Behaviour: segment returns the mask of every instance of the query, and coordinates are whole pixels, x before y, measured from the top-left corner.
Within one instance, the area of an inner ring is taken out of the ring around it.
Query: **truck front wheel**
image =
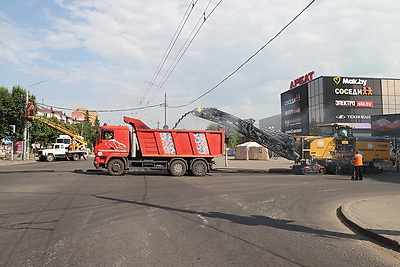
[[[53,154],[49,154],[46,156],[46,160],[49,162],[55,161],[54,160],[55,158]]]
[[[196,176],[202,176],[206,175],[206,174],[208,170],[207,163],[202,160],[196,160],[192,165],[191,169],[191,173]]]
[[[170,170],[169,168],[170,173],[174,176],[182,176],[186,173],[187,167],[186,169],[186,164],[181,160],[174,160],[170,165]]]
[[[110,174],[114,176],[121,176],[124,172],[124,162],[120,159],[112,159],[108,164],[107,169]]]

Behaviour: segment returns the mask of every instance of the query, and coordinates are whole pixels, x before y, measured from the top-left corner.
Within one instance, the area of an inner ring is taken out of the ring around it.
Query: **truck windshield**
[[[71,139],[68,139],[60,138],[56,140],[56,143],[71,144]]]
[[[333,136],[334,134],[334,127],[329,125],[330,126],[319,126],[319,128],[321,136]]]
[[[103,140],[107,140],[114,139],[114,131],[112,130],[103,130],[102,133],[102,138]]]

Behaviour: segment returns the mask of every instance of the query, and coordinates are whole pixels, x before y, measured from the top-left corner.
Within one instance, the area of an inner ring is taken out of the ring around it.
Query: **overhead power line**
[[[316,1],[313,0],[302,10],[288,23],[276,34],[267,42],[262,46],[246,60],[238,67],[218,83],[210,89],[205,92],[201,95],[188,103],[176,106],[167,106],[170,108],[180,108],[185,107],[195,102],[204,97],[216,89],[227,80],[231,77],[237,72],[251,60],[260,52],[280,35],[284,31],[301,15]],[[164,105],[164,102],[159,104],[149,105],[145,106],[141,106],[134,108],[118,109],[96,110],[98,112],[121,112],[128,111],[143,110],[145,109],[159,107]],[[39,104],[43,106],[51,107],[63,110],[75,110],[75,109],[53,106],[54,105]],[[217,8],[215,7],[212,12]],[[222,1],[221,0],[217,5]]]
[[[150,103],[156,96],[159,92],[160,88],[164,87],[165,84],[171,75],[186,53],[190,46],[193,42],[204,25],[206,21],[214,12],[223,0],[219,0],[217,4],[213,8],[210,12],[207,12],[211,4],[212,0],[209,1],[205,8],[191,32],[171,63],[158,84],[158,89],[156,89],[149,99],[148,103]],[[154,79],[153,83],[156,84]]]
[[[251,60],[260,52],[273,41],[284,31],[303,13],[316,1],[314,0],[313,0],[302,10],[288,23],[274,36],[267,42],[254,53],[238,67],[232,72],[218,83],[210,89],[198,97],[188,103],[176,106],[167,106],[170,108],[180,108],[185,107],[197,101],[213,91],[235,74],[237,72]]]
[[[159,107],[164,105],[164,103],[161,103],[159,104],[150,105],[145,107],[140,107],[121,109],[111,109],[101,110],[89,109],[87,110],[92,110],[97,112],[99,113],[114,112],[118,112],[133,111],[151,108]],[[38,106],[40,106],[57,109],[62,110],[67,110],[74,111],[77,109],[75,108],[69,108],[56,106],[42,103],[37,103]]]
[[[141,107],[150,92],[153,85],[157,79],[169,56],[178,39],[190,16],[194,8],[198,1],[199,0],[192,0],[190,4],[188,6],[181,20],[179,25],[174,34],[161,60],[155,72],[151,81],[139,103],[139,107]]]

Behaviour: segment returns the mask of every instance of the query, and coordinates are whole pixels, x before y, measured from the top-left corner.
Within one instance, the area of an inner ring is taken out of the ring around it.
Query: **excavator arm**
[[[254,126],[254,119],[248,119],[244,120],[215,108],[198,108],[190,112],[190,113],[196,116],[219,124],[234,130],[254,141],[260,144],[282,157],[287,159],[296,161],[300,159],[301,155],[296,150],[294,145],[295,141],[293,136],[286,134],[282,132],[274,131],[261,130]]]

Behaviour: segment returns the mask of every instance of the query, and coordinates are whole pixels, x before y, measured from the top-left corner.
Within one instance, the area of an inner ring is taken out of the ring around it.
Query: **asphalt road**
[[[347,202],[368,196],[392,195],[399,193],[400,183],[381,176],[370,176],[362,182],[350,181],[346,176],[314,175],[307,176],[284,174],[216,173],[203,177],[171,177],[162,172],[138,172],[120,177],[112,177],[101,172],[85,171],[92,166],[90,161],[48,163],[56,172],[0,173],[0,266],[7,266],[326,266],[400,266],[400,254],[377,245],[350,230],[340,222],[336,215],[336,209]],[[47,163],[30,163],[30,168],[40,170],[46,169]],[[2,171],[10,167],[1,165]],[[72,168],[76,171],[62,171]]]

